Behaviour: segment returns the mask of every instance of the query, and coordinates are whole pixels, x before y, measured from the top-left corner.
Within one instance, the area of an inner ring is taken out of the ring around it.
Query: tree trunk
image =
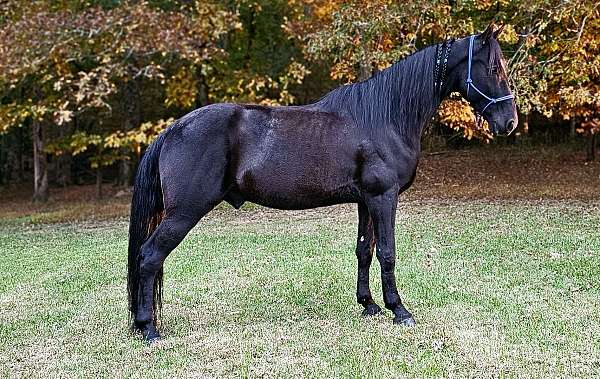
[[[124,115],[123,119],[122,128],[123,131],[129,131],[140,126],[141,120],[141,112],[139,87],[136,80],[132,80],[125,83],[123,90],[124,91],[123,108]],[[125,157],[120,162],[119,169],[119,173],[117,181],[117,185],[122,186],[127,186],[131,185],[131,181],[132,163],[130,158],[132,153],[122,148],[122,152]]]
[[[12,170],[10,162],[11,158],[11,150],[8,148],[6,140],[9,138],[6,136],[0,136],[0,188],[4,184],[10,183],[10,174]]]
[[[202,73],[199,66],[196,71],[196,74],[198,78],[197,85],[198,94],[195,102],[196,108],[199,108],[208,105],[209,101],[209,91],[208,86],[206,82],[206,79]]]
[[[47,163],[46,153],[44,151],[44,129],[42,123],[38,121],[34,121],[32,127],[33,136],[32,134],[34,165],[34,191],[33,198],[34,202],[45,202],[48,198],[48,186]]]
[[[371,78],[372,74],[373,74],[373,70],[371,62],[368,58],[363,58],[365,59],[360,62],[359,69],[359,73],[358,77],[359,81],[363,81],[368,79]]]
[[[589,135],[588,133],[588,140],[587,149],[586,160],[589,161],[594,161],[596,158],[596,139],[597,141],[596,135],[598,135],[594,133],[590,133]]]
[[[364,22],[363,24],[359,26],[361,30],[361,41],[362,57],[359,63],[359,68],[358,77],[359,81],[363,81],[369,79],[373,74],[373,67],[371,59],[371,54],[367,49],[365,40],[366,40],[364,28],[366,26]]]
[[[127,159],[122,159],[121,161],[119,173],[119,177],[117,183],[120,186],[129,186],[130,184],[131,170],[131,160]]]
[[[72,179],[71,176],[71,171],[72,155],[69,153],[63,152],[65,153],[55,156],[55,179],[57,184],[63,187],[66,187],[71,184]],[[66,125],[61,126],[58,130],[58,137],[60,140],[64,140],[66,136],[72,133],[71,123],[67,123]],[[74,116],[73,124],[77,123],[77,118]]]
[[[528,113],[524,115],[523,122],[523,134],[529,134],[529,113]]]
[[[23,128],[18,128],[18,137],[17,160],[17,176],[19,184],[25,182],[25,171],[24,169],[25,165],[24,161],[25,157],[24,152],[24,135]]]
[[[71,182],[71,160],[72,158],[70,154],[61,154],[56,159],[56,181],[59,185],[63,187],[67,187]]]
[[[99,166],[96,171],[96,196],[97,200],[102,198],[102,185],[103,177],[102,168],[103,167]]]
[[[570,139],[573,140],[576,136],[576,119],[573,117],[571,117],[570,122]]]

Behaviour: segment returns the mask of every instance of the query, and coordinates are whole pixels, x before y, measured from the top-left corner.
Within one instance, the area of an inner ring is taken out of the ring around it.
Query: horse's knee
[[[152,313],[148,311],[141,309],[140,309],[135,316],[135,321],[134,319],[135,326],[137,329],[142,330],[148,326],[150,324],[152,324],[153,320]]]
[[[380,263],[382,271],[385,272],[389,271],[393,271],[395,266],[395,255],[393,251],[389,250],[379,250],[378,248],[377,254],[377,258]]]
[[[356,254],[359,266],[361,267],[368,266],[371,264],[372,258],[371,252],[367,249],[363,249],[359,250],[357,248]]]
[[[369,241],[358,241],[355,252],[358,260],[359,266],[370,265],[373,255],[374,244]]]

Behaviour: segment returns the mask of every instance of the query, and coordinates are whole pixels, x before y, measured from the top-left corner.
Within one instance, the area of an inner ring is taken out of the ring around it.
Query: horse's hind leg
[[[357,302],[365,308],[363,312],[363,316],[373,315],[381,312],[381,308],[373,301],[369,286],[369,271],[372,260],[375,243],[373,224],[367,208],[363,203],[358,203],[358,232],[356,248],[356,254],[358,262],[357,287]]]
[[[156,315],[159,310],[154,307],[160,307],[162,272],[164,261],[202,217],[215,207],[223,198],[221,182],[223,177],[214,176],[212,181],[205,177],[206,182],[199,184],[192,181],[183,186],[177,186],[177,196],[165,196],[167,203],[165,207],[165,216],[151,236],[142,246],[139,269],[140,275],[140,292],[138,296],[138,311],[135,318],[136,327],[141,331],[145,340],[152,341],[160,338],[155,324],[156,320]],[[177,199],[170,206],[169,198]],[[187,178],[182,174],[182,178]]]
[[[155,303],[155,296],[161,296],[154,291],[162,291],[155,284],[155,282],[161,283],[162,278],[156,275],[162,275],[162,268],[165,260],[169,254],[183,239],[199,220],[199,217],[187,217],[177,214],[173,214],[166,217],[162,220],[155,231],[142,247],[139,268],[140,282],[138,300],[138,311],[135,318],[136,327],[141,331],[144,339],[151,341],[155,340],[159,338],[155,323],[157,309],[153,308],[160,305]]]

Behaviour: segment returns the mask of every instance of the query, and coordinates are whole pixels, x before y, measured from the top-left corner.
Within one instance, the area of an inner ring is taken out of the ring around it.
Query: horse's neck
[[[435,48],[428,47],[398,62],[366,81],[335,89],[318,102],[317,106],[325,110],[339,113],[349,116],[356,122],[358,127],[369,129],[395,129],[386,131],[399,134],[410,143],[414,143],[420,139],[421,132],[439,105],[439,98],[433,87],[433,74],[435,54]]]
[[[385,70],[372,80],[383,80],[385,83],[380,83],[379,87],[388,86],[394,93],[379,103],[397,111],[390,114],[392,123],[396,126],[396,132],[413,140],[419,141],[424,128],[430,121],[440,104],[440,93],[436,91],[433,85],[434,78],[433,73],[435,54],[435,46],[430,46],[408,57]],[[398,105],[384,103],[387,101],[397,101]]]

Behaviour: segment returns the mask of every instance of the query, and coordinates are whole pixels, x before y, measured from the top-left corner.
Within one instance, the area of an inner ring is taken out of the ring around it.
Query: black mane
[[[439,97],[434,90],[433,72],[435,63],[436,45],[431,45],[399,61],[365,81],[340,87],[332,91],[319,100],[317,104],[331,111],[349,115],[362,127],[371,128],[394,126],[403,134],[416,127],[421,128],[433,115],[433,111],[440,101]]]

